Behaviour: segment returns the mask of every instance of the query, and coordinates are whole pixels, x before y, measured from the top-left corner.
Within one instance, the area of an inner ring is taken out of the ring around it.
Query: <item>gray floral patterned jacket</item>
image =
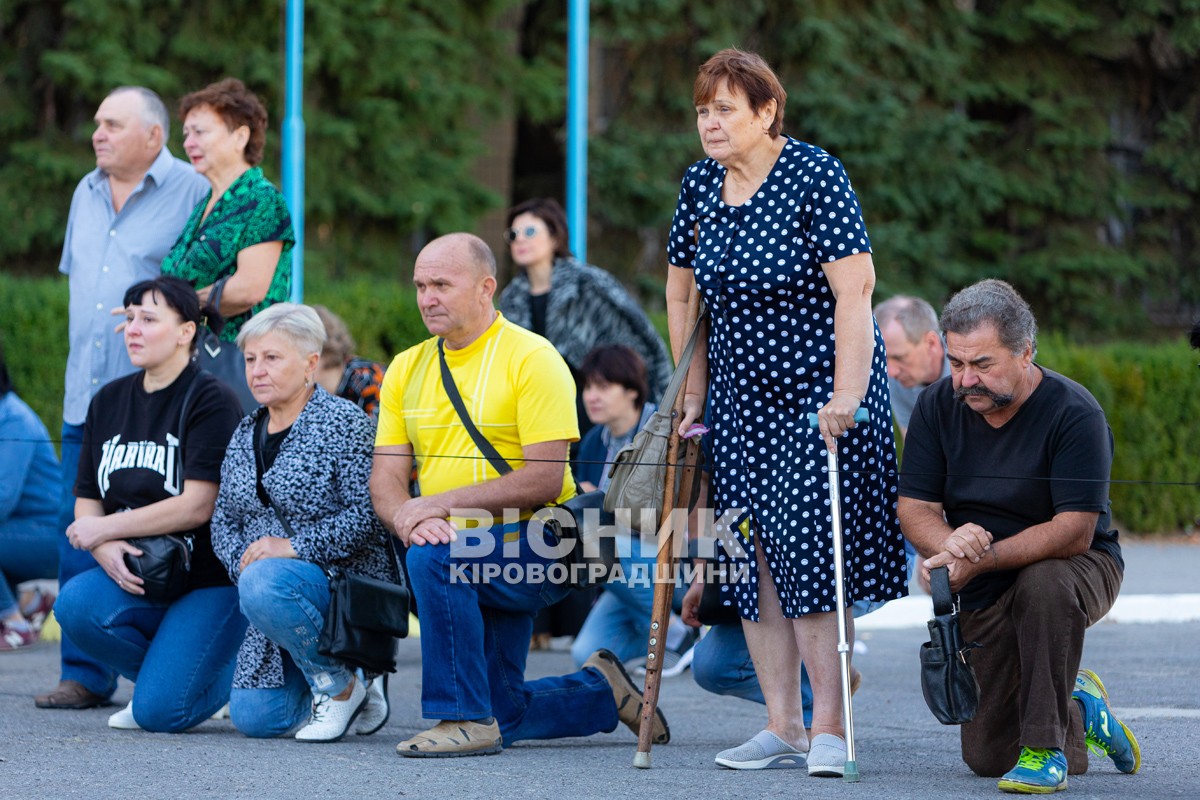
[[[295,533],[290,542],[301,559],[323,566],[335,565],[376,578],[399,581],[398,568],[387,534],[374,512],[368,486],[373,452],[374,426],[362,409],[317,387],[282,444],[273,465],[263,476],[264,487],[285,512]],[[255,422],[264,409],[244,417],[234,433],[222,465],[220,489],[211,525],[214,550],[236,585],[240,575],[239,561],[249,544],[265,536],[288,538],[275,512],[261,501],[256,491]],[[277,688],[284,685],[283,662],[279,648],[251,625],[240,648],[233,686],[237,688]]]

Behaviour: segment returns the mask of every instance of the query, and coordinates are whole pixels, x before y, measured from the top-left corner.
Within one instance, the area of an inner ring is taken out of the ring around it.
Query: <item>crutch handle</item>
[[[869,421],[870,417],[867,409],[861,407],[856,410],[853,420],[857,423],[865,423]],[[808,415],[809,427],[814,429],[819,427],[818,414],[811,411]]]

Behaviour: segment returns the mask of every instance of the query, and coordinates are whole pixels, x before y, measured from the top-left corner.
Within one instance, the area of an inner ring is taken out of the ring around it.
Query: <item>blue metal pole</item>
[[[587,196],[588,176],[587,171],[589,34],[589,0],[570,0],[568,20],[568,92],[567,115],[567,179],[566,194],[570,250],[582,261],[587,261]]]
[[[286,78],[282,157],[283,165],[283,191],[290,213],[296,242],[292,254],[292,302],[303,303],[304,289],[304,206],[305,184],[305,126],[303,116],[303,62],[304,0],[288,0],[286,15]]]

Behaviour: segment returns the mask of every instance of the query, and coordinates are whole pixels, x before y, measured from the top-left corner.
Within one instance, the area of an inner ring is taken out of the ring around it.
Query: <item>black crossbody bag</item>
[[[599,521],[604,499],[604,491],[596,490],[591,492],[581,493],[560,505],[548,505],[535,512],[533,519],[542,523],[559,544],[569,540],[570,546],[557,562],[563,566],[564,583],[573,589],[582,590],[607,582],[617,561],[614,536],[601,535],[601,530],[590,523]],[[498,474],[504,475],[513,471],[512,467],[478,429],[469,416],[444,355],[444,339],[438,339],[438,350],[443,386],[461,422],[477,447]],[[575,524],[564,526],[556,511],[560,509],[569,515]]]
[[[947,567],[939,567],[931,570],[930,580],[934,609],[934,618],[928,622],[930,641],[921,645],[920,652],[922,690],[927,704],[934,715],[944,725],[956,725],[970,722],[977,711],[980,689],[973,669],[968,661],[969,651],[982,645],[974,642],[964,643],[959,623],[957,602],[951,593]]]
[[[408,637],[409,593],[407,586],[363,575],[334,566],[323,567],[329,579],[330,599],[318,645],[318,653],[371,673],[382,674],[396,671],[395,651],[397,639]],[[266,471],[263,456],[267,425],[265,408],[256,421],[255,446],[256,461],[260,480]],[[296,534],[279,505],[264,485],[263,490],[288,537],[295,538]]]
[[[138,557],[128,553],[124,555],[125,565],[132,574],[142,579],[142,587],[148,600],[169,603],[186,593],[191,572],[194,536],[182,534],[163,534],[154,536],[140,537],[130,542],[143,552]],[[178,431],[178,457],[180,486],[183,486],[184,455],[187,416],[200,383],[204,380],[204,372],[197,372],[185,393],[179,416]]]

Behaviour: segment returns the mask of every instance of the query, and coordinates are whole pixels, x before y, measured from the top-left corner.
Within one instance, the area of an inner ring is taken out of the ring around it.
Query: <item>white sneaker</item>
[[[361,680],[355,678],[350,696],[345,700],[336,700],[330,695],[324,692],[314,693],[310,722],[296,733],[295,738],[300,741],[311,742],[332,742],[340,740],[346,733],[352,723],[362,710],[366,703],[366,691]]]
[[[387,694],[387,674],[378,676],[367,684],[366,695],[366,701],[358,718],[355,730],[357,735],[370,735],[380,730],[389,718],[390,710]]]
[[[109,727],[120,730],[141,730],[140,726],[134,718],[132,709],[133,704],[132,699],[127,706],[109,716],[108,721]]]

